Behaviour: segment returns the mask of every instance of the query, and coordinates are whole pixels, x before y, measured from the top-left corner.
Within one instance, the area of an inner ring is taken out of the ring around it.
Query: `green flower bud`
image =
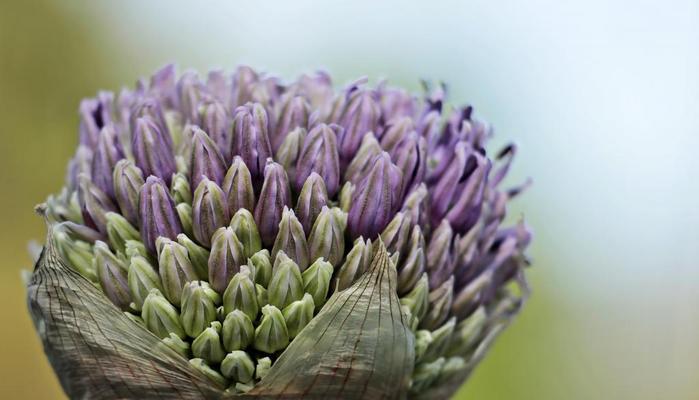
[[[471,351],[478,342],[481,337],[487,321],[487,315],[485,309],[481,306],[467,318],[463,320],[456,326],[455,333],[449,346],[447,353],[449,355],[466,355]]]
[[[256,319],[259,309],[255,288],[255,284],[252,280],[248,271],[241,271],[234,275],[227,287],[223,296],[223,304],[225,313],[230,313],[234,310],[241,310],[252,320]]]
[[[243,350],[249,346],[254,341],[254,327],[252,322],[246,314],[240,310],[234,310],[227,314],[223,322],[222,333],[223,345],[227,351]]]
[[[199,358],[196,358],[188,360],[190,365],[195,368],[207,377],[220,386],[224,386],[228,383],[226,379],[219,373],[207,365],[203,359]]]
[[[172,333],[167,337],[162,339],[162,342],[167,346],[179,354],[186,359],[189,359],[190,353],[190,344],[180,338],[176,335]]]
[[[422,361],[427,362],[432,361],[444,355],[451,341],[456,324],[456,318],[452,317],[447,322],[437,329],[431,332],[432,340],[424,354]]]
[[[90,244],[85,242],[71,239],[68,234],[54,227],[54,239],[61,257],[65,260],[67,265],[71,267],[91,281],[97,282],[97,273],[92,261],[94,257],[92,251]]]
[[[109,241],[114,249],[118,252],[125,253],[127,240],[140,240],[140,235],[137,229],[136,229],[121,215],[113,212],[109,212],[105,214],[107,222],[107,234]]]
[[[434,361],[429,363],[421,363],[417,365],[413,373],[411,391],[415,393],[419,393],[432,385],[438,377],[445,363],[445,359],[441,357]]]
[[[407,247],[407,255],[404,259],[398,273],[398,293],[401,295],[406,293],[413,289],[425,270],[426,261],[424,253],[425,243],[421,228],[416,225],[413,229],[411,234],[410,241]]]
[[[157,260],[149,253],[144,244],[144,243],[139,240],[127,240],[125,244],[125,251],[126,257],[130,259],[135,257],[140,256],[147,260],[151,265],[157,265]]]
[[[421,318],[420,326],[423,328],[433,330],[440,326],[446,319],[449,314],[452,305],[453,293],[454,277],[452,275],[441,285],[429,293],[428,298],[429,305],[428,307],[428,311],[423,318]]]
[[[225,357],[221,364],[221,371],[224,376],[234,381],[242,383],[248,383],[252,381],[255,370],[255,365],[249,355],[245,351],[235,350],[225,356]]]
[[[221,325],[219,321],[215,321],[193,340],[191,347],[193,355],[204,360],[208,363],[217,364],[222,361],[226,354],[222,346],[220,337]]]
[[[264,358],[260,358],[257,360],[256,371],[256,378],[259,379],[263,379],[267,374],[268,373],[272,363],[270,358],[268,357],[262,357]]]
[[[187,249],[178,243],[166,238],[160,237],[157,241],[157,247],[160,249],[158,258],[159,262],[159,272],[163,289],[164,295],[173,305],[180,306],[181,302],[182,290],[186,282],[197,280],[197,276],[191,263],[188,256]]]
[[[255,269],[255,277],[254,275],[255,282],[265,287],[267,286],[271,278],[272,272],[272,265],[270,255],[268,249],[264,249],[259,251],[252,255],[248,260],[248,266],[249,266]]]
[[[410,237],[411,221],[409,217],[402,212],[399,212],[384,229],[380,236],[390,254],[394,254],[396,253],[405,254],[408,241]]]
[[[366,176],[371,167],[373,159],[382,153],[382,149],[374,134],[368,131],[362,138],[360,146],[356,154],[345,170],[344,175],[345,181],[356,183],[360,181],[362,177]]]
[[[296,207],[295,212],[304,229],[305,234],[309,235],[316,219],[322,210],[328,203],[328,195],[325,183],[320,175],[314,172],[309,175],[304,183],[299,194]]]
[[[232,228],[226,227],[218,229],[213,235],[211,251],[208,262],[208,270],[209,282],[214,289],[219,293],[223,293],[232,277],[240,270],[240,266],[244,264],[245,260],[243,244],[239,241]]]
[[[273,305],[267,305],[262,308],[263,316],[259,325],[255,331],[254,348],[260,351],[271,354],[277,351],[282,350],[289,344],[289,335],[282,312],[278,308]]]
[[[415,358],[416,362],[420,362],[422,359],[433,340],[431,332],[427,330],[417,330],[415,334]]]
[[[449,357],[446,361],[443,366],[437,383],[445,381],[454,376],[465,369],[467,366],[467,364],[463,357],[454,356],[456,357]]]
[[[267,289],[262,286],[263,285],[257,284],[256,285],[255,284],[257,296],[258,306],[262,307],[265,305],[269,304]]]
[[[241,157],[236,155],[233,159],[232,163],[224,178],[222,188],[226,196],[230,214],[233,214],[240,209],[244,208],[252,212],[255,206],[255,193],[252,185],[252,181],[250,171]]]
[[[201,334],[217,317],[215,304],[207,294],[205,288],[199,280],[185,283],[182,293],[181,319],[184,330],[190,337],[194,338]]]
[[[283,314],[288,331],[290,340],[291,339],[295,338],[300,332],[310,321],[313,317],[315,307],[313,298],[310,294],[306,293],[301,300],[295,301],[290,304],[283,309],[282,314]]]
[[[305,292],[311,295],[315,306],[315,310],[320,310],[325,303],[329,289],[334,270],[332,264],[319,257],[306,271],[302,272],[303,287]]]
[[[177,173],[173,175],[171,186],[171,195],[176,204],[184,203],[191,204],[192,202],[192,191],[188,180],[186,176],[182,173]]]
[[[183,231],[188,235],[193,235],[193,225],[192,208],[189,204],[185,203],[178,203],[175,208],[177,212],[179,218],[181,222]]]
[[[230,221],[229,211],[224,191],[213,181],[204,176],[194,192],[192,205],[193,227],[193,235],[197,242],[207,247],[212,246],[212,238],[217,230]]]
[[[344,212],[348,213],[351,207],[352,202],[352,198],[356,187],[352,182],[347,181],[343,186],[339,194],[339,206]]]
[[[123,310],[127,310],[131,302],[131,298],[127,280],[128,268],[124,262],[111,252],[107,244],[101,241],[96,241],[94,248],[94,260],[98,279],[105,294],[112,302]]]
[[[301,299],[304,293],[303,284],[303,280],[299,268],[294,261],[285,256],[283,252],[279,252],[278,259],[285,259],[274,266],[272,277],[268,286],[268,302],[278,308],[282,309],[294,301]]]
[[[306,129],[299,127],[289,132],[277,150],[275,156],[275,160],[284,167],[285,170],[290,172],[289,176],[294,176],[297,160],[303,146],[303,142],[306,135]]]
[[[338,266],[342,261],[344,254],[344,233],[347,222],[347,214],[338,208],[332,208],[324,207],[313,225],[309,239],[309,247],[311,259],[315,260],[319,258],[324,258],[334,266]]]
[[[337,289],[340,291],[347,288],[358,278],[364,273],[368,267],[371,259],[372,247],[370,240],[364,241],[364,239],[360,237],[355,240],[354,245],[347,255],[345,261],[339,271],[337,277]]]
[[[303,227],[296,217],[293,211],[285,206],[283,210],[281,221],[279,224],[279,231],[276,237],[272,251],[272,258],[276,258],[277,254],[282,251],[298,265],[301,271],[305,270],[309,264],[309,251]]]
[[[177,235],[177,242],[187,249],[188,256],[198,278],[201,279],[208,279],[208,261],[210,254],[209,250],[197,244],[186,235],[182,233]]]
[[[137,310],[141,310],[144,302],[152,289],[157,289],[162,292],[162,288],[159,275],[154,268],[144,257],[137,255],[131,258],[127,277],[133,306]]]
[[[167,337],[172,333],[183,339],[186,335],[180,321],[180,318],[177,310],[157,289],[153,289],[144,301],[142,311],[142,317],[148,329],[162,339]]]
[[[429,303],[428,299],[429,291],[429,284],[427,274],[423,273],[420,279],[413,289],[406,295],[400,299],[400,303],[408,307],[412,315],[419,320],[423,318],[428,309]]]
[[[262,249],[261,238],[253,216],[251,212],[245,208],[241,208],[234,214],[230,222],[230,226],[233,230],[240,241],[243,245],[245,257],[250,257]]]

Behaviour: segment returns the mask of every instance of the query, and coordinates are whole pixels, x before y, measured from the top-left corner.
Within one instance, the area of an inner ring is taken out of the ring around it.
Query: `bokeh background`
[[[116,90],[170,61],[202,71],[246,63],[290,78],[320,66],[331,72],[339,85],[366,74],[375,82],[380,77],[419,90],[418,78],[448,82],[453,101],[473,103],[479,115],[496,126],[497,144],[513,138],[521,147],[512,183],[533,176],[536,185],[511,209],[515,217],[523,215],[536,231],[530,277],[535,294],[522,315],[504,335],[457,398],[465,399],[699,399],[699,161],[699,4],[696,0],[636,1],[591,0],[581,1],[335,1],[252,2],[212,1],[189,3],[178,1],[59,2],[39,1],[0,1],[0,305],[0,398],[56,399],[64,397],[45,359],[27,314],[19,269],[31,267],[25,251],[27,239],[44,237],[42,222],[31,209],[63,184],[64,166],[77,142],[78,100],[103,88]]]

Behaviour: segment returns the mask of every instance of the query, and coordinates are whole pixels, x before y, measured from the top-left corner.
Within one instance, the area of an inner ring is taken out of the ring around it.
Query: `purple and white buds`
[[[177,235],[183,231],[174,203],[162,179],[150,175],[141,189],[139,202],[140,228],[141,237],[143,242],[150,253],[155,254],[155,242],[158,237],[164,237],[172,240],[176,240]]]
[[[136,165],[142,170],[145,176],[153,175],[160,178],[169,184],[172,174],[176,172],[176,167],[174,155],[172,151],[172,147],[167,145],[165,138],[167,134],[160,129],[151,118],[147,117],[137,118],[135,125],[135,129],[133,133],[132,146],[132,150]]]
[[[239,156],[249,169],[254,182],[261,180],[265,167],[268,158],[272,157],[272,151],[269,139],[269,122],[267,113],[262,105],[257,103],[239,107],[234,112],[232,127],[232,145],[230,151],[230,157]]]
[[[291,206],[291,201],[289,184],[287,175],[283,168],[278,164],[270,160],[265,167],[264,172],[264,181],[254,214],[262,240],[264,246],[272,246],[278,232],[284,206]]]
[[[296,166],[295,185],[296,190],[300,191],[308,177],[313,173],[319,174],[322,178],[326,186],[329,197],[333,198],[339,189],[340,179],[340,171],[339,158],[336,140],[337,132],[342,129],[336,125],[329,126],[324,124],[319,124],[310,131],[305,138],[302,149],[298,157]]]

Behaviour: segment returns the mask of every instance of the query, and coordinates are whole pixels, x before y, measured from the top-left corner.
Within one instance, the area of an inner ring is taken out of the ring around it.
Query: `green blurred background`
[[[497,143],[514,138],[521,148],[512,183],[532,175],[536,185],[510,210],[514,216],[524,215],[537,232],[532,251],[535,266],[529,274],[535,293],[522,315],[501,339],[457,398],[478,399],[699,399],[699,186],[697,182],[699,137],[699,6],[696,1],[531,1],[401,2],[397,1],[275,2],[183,2],[179,1],[55,2],[45,1],[2,1],[0,5],[0,252],[3,257],[0,284],[3,323],[0,328],[0,398],[55,399],[63,396],[29,320],[19,270],[31,267],[25,242],[45,235],[41,219],[31,212],[34,205],[62,186],[64,167],[77,141],[78,101],[102,88],[116,90],[170,61],[202,71],[245,63],[289,77],[324,66],[341,84],[363,75],[418,89],[418,78],[448,81],[453,101],[473,103],[479,115],[496,126]]]

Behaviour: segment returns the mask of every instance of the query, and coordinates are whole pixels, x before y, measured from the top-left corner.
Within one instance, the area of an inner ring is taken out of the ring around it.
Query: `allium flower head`
[[[519,310],[527,293],[523,270],[531,234],[523,223],[503,227],[507,202],[525,187],[501,187],[516,149],[513,144],[490,156],[485,143],[492,133],[487,125],[474,117],[472,107],[449,108],[443,88],[431,89],[421,98],[382,83],[373,89],[364,79],[337,90],[327,74],[304,75],[289,83],[241,66],[230,77],[217,70],[202,78],[190,71],[178,77],[170,65],[118,94],[102,93],[80,105],[80,144],[69,165],[66,187],[38,208],[50,225],[47,243],[29,283],[29,307],[46,352],[68,396],[77,398],[217,398],[233,396],[299,398],[438,398],[450,396],[472,371],[496,337]]]

